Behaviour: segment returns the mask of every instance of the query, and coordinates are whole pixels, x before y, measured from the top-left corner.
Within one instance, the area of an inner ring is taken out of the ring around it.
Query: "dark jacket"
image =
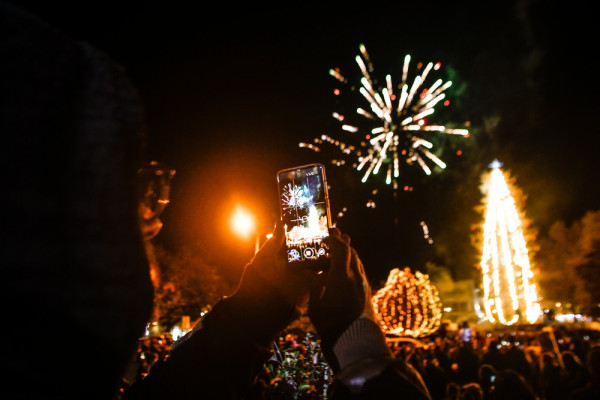
[[[254,295],[248,297],[237,294],[219,301],[192,332],[176,345],[170,356],[154,365],[147,377],[134,382],[124,395],[124,400],[159,399],[243,399],[249,392],[259,371],[270,356],[269,347],[276,336],[297,314],[291,305],[287,306],[283,296],[274,289],[270,291],[263,291],[259,299]],[[393,359],[390,355],[387,368],[377,375],[368,379],[360,392],[354,393],[336,378],[328,388],[328,398],[333,400],[344,399],[382,399],[386,398],[430,400],[428,392],[418,372],[402,360]]]
[[[138,218],[137,170],[141,164],[144,118],[137,92],[120,66],[100,51],[61,32],[20,8],[0,0],[0,169],[4,172],[2,182],[3,203],[0,212],[0,252],[2,256],[3,286],[0,295],[6,329],[2,329],[1,338],[4,348],[0,357],[0,374],[8,384],[0,386],[0,398],[115,399],[121,377],[151,314],[153,290]]]
[[[4,196],[1,249],[5,278],[1,299],[4,309],[3,319],[19,329],[3,329],[0,373],[9,384],[0,387],[0,397],[25,399],[116,399],[122,378],[151,314],[153,290],[137,212],[139,202],[136,172],[143,160],[144,112],[136,91],[122,67],[101,52],[58,31],[27,12],[0,0],[0,124]],[[194,331],[175,347],[167,358],[156,363],[146,378],[136,382],[122,395],[127,399],[243,399],[268,356],[272,340],[298,313],[275,289],[252,292],[252,281],[248,288],[218,302]],[[406,366],[390,360],[387,370],[369,380],[357,398],[382,398],[393,392],[401,398],[427,399],[426,391]],[[337,381],[331,387],[331,399],[355,398]]]

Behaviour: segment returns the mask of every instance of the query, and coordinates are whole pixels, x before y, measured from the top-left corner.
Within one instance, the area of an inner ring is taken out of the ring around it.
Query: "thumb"
[[[256,255],[265,254],[269,254],[276,253],[280,250],[284,243],[285,238],[283,225],[278,221],[273,232],[273,235],[264,243],[262,247]]]
[[[319,304],[323,295],[325,288],[325,277],[323,272],[314,277],[309,289],[310,295],[310,301],[315,305]]]

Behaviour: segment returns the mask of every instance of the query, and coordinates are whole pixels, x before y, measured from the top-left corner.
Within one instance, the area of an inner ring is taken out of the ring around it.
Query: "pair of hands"
[[[285,238],[283,227],[278,224],[273,235],[262,247],[248,266],[246,272],[261,276],[261,280],[275,288],[286,297],[288,301],[298,308],[304,308],[308,303],[308,315],[322,338],[329,337],[333,340],[358,317],[365,316],[375,321],[375,314],[371,302],[371,289],[367,280],[363,265],[356,251],[350,245],[350,236],[341,233],[338,228],[331,228],[329,241],[330,251],[330,268],[323,272],[288,265],[285,247]]]

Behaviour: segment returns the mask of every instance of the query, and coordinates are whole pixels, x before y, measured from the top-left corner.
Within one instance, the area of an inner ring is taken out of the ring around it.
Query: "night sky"
[[[173,181],[171,202],[164,214],[164,228],[155,240],[175,252],[186,247],[200,249],[207,262],[221,266],[224,274],[235,278],[254,248],[252,243],[233,236],[227,222],[234,203],[243,203],[261,220],[260,232],[269,232],[278,216],[276,174],[279,169],[310,162],[325,162],[329,179],[332,210],[338,227],[351,236],[373,283],[386,278],[389,269],[406,265],[422,270],[428,261],[448,267],[458,280],[474,276],[478,252],[469,244],[473,226],[482,222],[475,209],[481,200],[480,177],[492,160],[498,158],[527,197],[524,211],[541,237],[557,219],[571,224],[589,210],[600,209],[599,170],[596,164],[600,133],[596,121],[600,110],[596,99],[595,25],[584,2],[526,1],[483,2],[394,2],[394,6],[373,2],[349,8],[341,1],[329,6],[288,3],[237,6],[230,3],[207,6],[185,2],[139,2],[95,1],[78,3],[15,1],[73,37],[87,41],[122,64],[137,87],[146,110],[148,125],[147,160],[160,160],[178,172]],[[327,73],[336,66],[358,84],[359,70],[354,60],[361,43],[366,45],[378,77],[399,76],[404,56],[409,53],[415,62],[442,62],[441,79],[454,81],[447,93],[452,103],[439,115],[451,122],[470,124],[471,137],[441,141],[441,157],[449,167],[428,177],[416,166],[401,180],[413,186],[413,191],[394,194],[380,179],[360,184],[361,175],[348,166],[336,167],[328,162],[340,155],[333,150],[314,153],[297,145],[325,133],[342,141],[344,134],[330,114],[344,107],[351,109],[365,104],[343,104],[332,92],[340,84]],[[426,221],[434,243],[426,243],[419,222]],[[376,208],[364,207],[368,200],[374,200]],[[336,215],[345,206],[343,218]]]

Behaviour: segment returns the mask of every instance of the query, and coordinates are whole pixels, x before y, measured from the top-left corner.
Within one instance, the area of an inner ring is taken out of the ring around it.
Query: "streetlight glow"
[[[255,233],[255,222],[253,216],[245,210],[241,208],[237,208],[232,217],[231,222],[233,229],[240,235],[246,238]]]

